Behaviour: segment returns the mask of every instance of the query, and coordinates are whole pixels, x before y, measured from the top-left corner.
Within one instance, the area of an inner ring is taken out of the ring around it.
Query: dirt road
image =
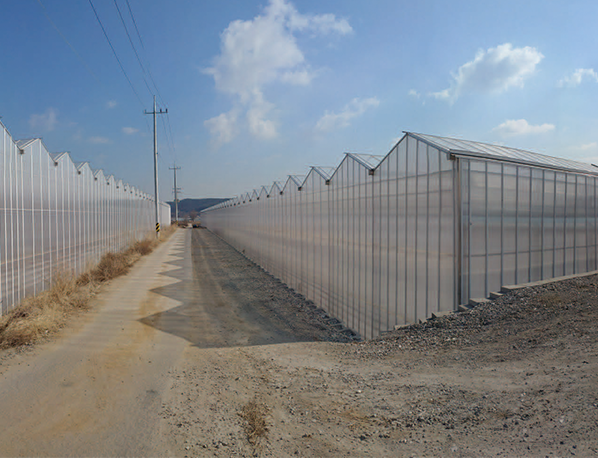
[[[598,279],[594,277],[514,293],[469,313],[454,315],[396,331],[374,342],[355,342],[324,315],[204,229],[181,230],[123,278],[113,281],[98,297],[92,313],[80,318],[57,340],[14,355],[5,352],[0,361],[0,456],[268,456],[273,457],[296,456],[433,456],[468,457],[491,456],[598,456],[598,387]]]
[[[166,456],[179,454],[164,417],[176,371],[200,361],[203,368],[208,360],[223,367],[238,359],[240,365],[252,360],[250,356],[244,357],[241,348],[245,346],[316,340],[347,340],[344,336],[314,318],[295,319],[297,298],[273,281],[275,290],[264,304],[263,297],[251,295],[256,288],[265,293],[263,284],[251,286],[256,277],[269,277],[251,264],[253,276],[227,269],[228,257],[247,266],[248,261],[205,231],[179,230],[171,239],[135,266],[129,275],[112,281],[97,297],[91,313],[81,317],[64,331],[58,340],[21,352],[4,352],[0,360],[0,456]],[[230,356],[220,354],[217,349],[235,347]],[[271,310],[279,301],[285,302],[277,310]]]

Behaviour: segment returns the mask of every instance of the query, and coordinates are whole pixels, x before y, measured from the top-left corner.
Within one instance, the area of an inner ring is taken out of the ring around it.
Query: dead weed
[[[239,416],[244,420],[244,432],[249,443],[253,446],[257,446],[261,439],[267,437],[268,429],[266,419],[266,417],[269,411],[266,405],[253,400],[242,406]]]
[[[80,286],[75,278],[64,273],[56,276],[50,288],[34,296],[25,298],[19,306],[0,319],[0,348],[12,347],[30,344],[46,336],[55,332],[64,325],[68,316],[76,312],[88,308],[91,297],[98,289],[98,283],[88,283]]]
[[[0,348],[14,347],[31,344],[46,336],[53,334],[66,324],[67,318],[78,311],[83,310],[89,307],[90,300],[102,283],[125,274],[139,258],[152,252],[159,242],[154,237],[149,237],[143,240],[133,243],[128,249],[115,253],[110,252],[105,254],[97,265],[77,277],[63,273],[55,276],[50,288],[36,295],[25,298],[19,306],[0,318]],[[161,241],[166,240],[174,232],[174,228],[168,228],[163,234]]]

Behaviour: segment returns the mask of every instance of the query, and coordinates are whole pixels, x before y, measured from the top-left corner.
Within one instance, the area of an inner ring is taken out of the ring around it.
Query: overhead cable
[[[145,75],[147,74],[146,70],[142,63],[136,48],[132,40],[125,22],[118,5],[117,0],[113,0],[115,5],[122,24],[125,30],[127,36],[135,55],[143,73]],[[144,75],[143,79],[146,86],[150,95],[153,95],[152,91],[149,86]]]
[[[133,23],[140,43],[144,52],[146,53],[147,67],[147,71],[153,86],[155,89],[158,97],[163,105],[167,105],[162,97],[151,72],[151,66],[149,60],[147,57],[147,51],[144,44],[142,37],[138,28],[136,20],[129,2],[129,0],[125,0]]]
[[[159,90],[151,72],[151,66],[148,58],[147,57],[147,52],[133,12],[129,0],[125,0],[132,21],[140,44],[145,54],[146,65],[143,64],[142,59],[132,39],[125,21],[118,4],[117,0],[114,0],[115,5],[121,21],[135,55],[144,75],[148,75],[150,79],[157,95],[163,105],[167,106]],[[163,127],[169,151],[172,160],[176,160],[176,152],[169,113],[166,113],[166,122],[162,116],[161,120]],[[144,76],[144,81],[149,92],[153,95],[153,93]]]
[[[97,76],[87,64],[83,58],[69,41],[50,17],[46,9],[41,0],[36,0],[41,7],[45,16],[60,36],[64,41],[70,48],[77,57],[82,64],[86,69],[103,88],[103,85]]]
[[[131,88],[142,106],[144,108],[144,104],[142,100],[130,79],[121,62],[110,39],[109,38],[107,33],[92,2],[92,0],[88,0],[92,8],[96,18],[113,53],[119,65]]]

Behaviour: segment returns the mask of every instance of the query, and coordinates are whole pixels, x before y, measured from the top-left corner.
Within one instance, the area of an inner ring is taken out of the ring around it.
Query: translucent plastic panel
[[[520,283],[575,273],[591,271],[596,265],[596,177],[568,174],[522,166],[509,166],[462,159],[461,181],[463,218],[463,259],[462,270],[464,301],[473,295],[487,296],[489,292],[505,284]]]
[[[518,193],[516,223],[516,256],[517,258],[516,283],[522,283],[529,282],[531,272],[530,259],[531,219],[531,170],[526,167],[517,167],[518,173],[517,190]]]
[[[134,194],[125,194],[122,182],[119,191],[112,191],[112,208],[104,204],[107,182],[97,182],[91,170],[86,166],[81,171],[76,168],[69,155],[51,156],[39,140],[30,141],[19,149],[4,127],[0,124],[3,139],[0,150],[0,299],[3,314],[15,306],[27,295],[35,294],[48,286],[59,272],[78,274],[93,264],[109,249],[119,249],[125,246],[133,224],[125,215],[124,209],[135,202],[139,218],[135,221],[135,236],[141,238],[153,233],[153,202],[147,199],[142,201]],[[170,223],[169,210],[162,212],[161,224],[165,227]],[[105,240],[95,239],[93,235],[101,226]]]
[[[499,164],[487,163],[487,189],[484,196],[486,203],[487,213],[485,217],[487,220],[487,236],[485,241],[486,251],[490,255],[502,255],[504,243],[503,236],[504,209],[503,178],[503,167]],[[500,264],[500,256],[496,259],[498,259]]]
[[[406,235],[405,252],[404,256],[405,288],[405,318],[406,322],[411,323],[416,322],[417,280],[417,274],[415,269],[416,257],[417,206],[417,171],[418,155],[417,142],[407,137],[406,178],[405,227]]]

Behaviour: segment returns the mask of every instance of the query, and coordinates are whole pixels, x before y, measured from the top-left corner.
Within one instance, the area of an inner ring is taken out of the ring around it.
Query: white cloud
[[[578,145],[573,145],[568,148],[568,150],[572,155],[583,158],[579,159],[587,162],[595,159],[595,155],[598,154],[598,142],[590,142],[590,143]],[[586,156],[590,153],[590,157]],[[593,162],[596,163],[596,161]]]
[[[301,85],[305,86],[309,84],[314,77],[314,73],[306,68],[305,70],[288,72],[283,73],[280,77],[280,80],[283,82],[296,85]]]
[[[316,129],[322,131],[330,131],[337,128],[343,128],[348,127],[353,119],[364,114],[367,109],[373,107],[377,107],[379,104],[379,100],[374,97],[372,98],[362,99],[356,98],[346,105],[343,110],[339,113],[326,112],[316,124]]]
[[[409,96],[419,99],[421,95],[419,92],[413,89],[411,89],[408,93]]]
[[[270,139],[275,137],[277,133],[275,125],[273,121],[267,119],[267,114],[273,107],[273,105],[266,101],[261,97],[256,97],[256,99],[253,103],[251,108],[247,112],[247,119],[250,132],[256,137],[264,139]]]
[[[105,137],[99,136],[93,136],[89,138],[89,142],[91,143],[98,144],[106,144],[111,143],[111,140]]]
[[[57,117],[57,111],[52,108],[48,108],[45,113],[39,114],[33,114],[30,116],[29,123],[31,129],[37,132],[49,132],[54,130],[58,122]]]
[[[327,34],[333,32],[343,35],[350,33],[353,31],[348,22],[344,19],[337,19],[334,14],[311,15],[305,15],[298,13],[293,4],[286,0],[270,0],[270,4],[265,10],[267,14],[284,22],[287,27],[292,31],[302,31],[309,30],[318,33]]]
[[[598,82],[598,73],[592,69],[576,69],[572,74],[560,80],[558,84],[559,87],[570,86],[568,87],[573,87],[577,86],[581,84],[583,80],[593,80],[594,82]]]
[[[514,136],[532,134],[541,134],[549,132],[555,129],[554,124],[531,125],[524,119],[520,119],[518,120],[508,120],[493,129],[493,131],[503,136]]]
[[[132,135],[137,133],[140,130],[132,127],[123,127],[122,130],[122,132],[128,135]]]
[[[224,144],[233,140],[237,133],[236,123],[237,119],[237,114],[235,109],[227,113],[223,113],[211,119],[204,121],[204,126],[208,129],[218,145]]]
[[[598,149],[598,143],[596,142],[590,142],[592,143],[584,144],[579,146],[579,150],[583,151],[594,150]]]
[[[453,80],[449,88],[430,94],[435,98],[452,103],[462,95],[469,93],[479,93],[502,92],[512,87],[523,87],[525,79],[534,73],[536,67],[544,56],[534,47],[513,48],[511,43],[506,43],[495,48],[491,48],[486,51],[480,50],[472,61],[466,63],[460,67],[457,73],[453,75]]]
[[[261,138],[272,138],[276,136],[275,123],[266,117],[273,107],[263,96],[264,87],[275,82],[304,86],[308,85],[315,76],[297,43],[296,32],[310,32],[314,34],[328,34],[333,33],[344,35],[353,31],[347,20],[336,18],[334,14],[314,15],[300,14],[288,0],[272,0],[262,13],[251,20],[238,20],[231,22],[221,35],[221,52],[214,60],[213,66],[203,71],[213,77],[218,90],[231,96],[234,104],[233,111],[246,111],[249,132]],[[217,136],[220,143],[232,140],[235,129],[233,125],[239,118],[228,113],[223,114],[209,120],[204,123],[212,133]]]
[[[117,101],[115,100],[110,100],[106,103],[106,107],[109,109],[115,108],[117,105]]]
[[[310,26],[314,31],[326,34],[334,32],[343,35],[350,34],[353,30],[347,20],[343,19],[337,19],[334,14],[322,14],[324,15],[310,16],[309,18]]]

